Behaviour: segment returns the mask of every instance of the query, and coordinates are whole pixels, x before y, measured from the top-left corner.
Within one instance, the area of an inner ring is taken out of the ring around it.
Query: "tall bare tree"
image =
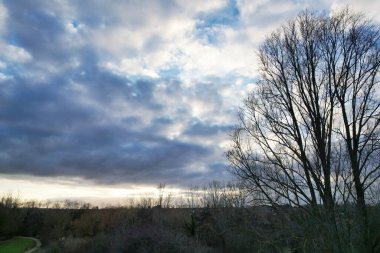
[[[234,173],[254,195],[258,201],[275,206],[282,204],[288,204],[299,207],[313,217],[319,217],[329,225],[330,239],[335,242],[329,249],[338,252],[345,252],[348,240],[352,246],[351,237],[343,238],[337,219],[337,209],[344,204],[354,205],[360,217],[360,241],[349,250],[366,247],[362,252],[374,252],[377,246],[375,240],[371,241],[366,201],[368,189],[379,183],[380,171],[380,101],[379,76],[380,58],[380,35],[379,26],[357,14],[345,10],[330,16],[306,11],[270,35],[259,48],[260,74],[254,90],[246,100],[240,114],[240,124],[232,135],[234,145],[227,155]]]

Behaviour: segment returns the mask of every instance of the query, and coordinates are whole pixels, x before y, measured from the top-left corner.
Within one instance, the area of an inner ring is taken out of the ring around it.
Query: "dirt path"
[[[34,240],[36,243],[35,247],[31,249],[24,252],[25,253],[31,253],[35,251],[41,247],[41,243],[39,239],[32,237],[23,237],[21,238],[26,238]]]

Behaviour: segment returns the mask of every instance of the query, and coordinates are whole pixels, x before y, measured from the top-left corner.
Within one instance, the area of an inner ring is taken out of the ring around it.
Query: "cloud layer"
[[[0,5],[0,173],[11,175],[59,176],[82,178],[105,184],[122,183],[156,184],[160,182],[179,185],[202,184],[214,179],[229,180],[224,155],[228,142],[228,133],[236,122],[236,112],[241,100],[252,87],[256,76],[256,48],[268,33],[305,8],[329,10],[343,7],[346,1],[298,1],[280,0],[248,1],[242,0],[232,1],[111,1],[105,5],[103,1],[42,1],[2,1]],[[352,1],[353,8],[367,10],[362,5]],[[370,1],[372,11],[379,6]],[[378,17],[373,13],[371,19]]]

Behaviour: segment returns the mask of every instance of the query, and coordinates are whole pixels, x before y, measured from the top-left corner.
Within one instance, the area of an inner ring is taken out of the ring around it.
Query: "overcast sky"
[[[231,180],[226,170],[227,164],[224,154],[228,147],[228,133],[237,121],[237,111],[242,100],[253,87],[257,73],[256,64],[256,50],[266,35],[306,8],[329,12],[349,4],[352,9],[362,11],[370,18],[379,21],[380,4],[376,1],[292,0],[266,0],[206,1],[202,0],[122,1],[83,0],[79,1],[49,0],[42,1],[18,0],[2,0],[0,7],[0,192],[18,191],[25,195],[29,188],[36,192],[59,187],[80,185],[99,186],[128,185],[132,186],[166,184],[181,187],[204,184],[212,180]]]

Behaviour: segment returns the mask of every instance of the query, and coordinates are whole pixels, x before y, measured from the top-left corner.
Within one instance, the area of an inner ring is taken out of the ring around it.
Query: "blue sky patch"
[[[170,68],[161,69],[158,74],[162,78],[170,78],[177,77],[179,76],[181,72],[180,68],[176,65],[172,66],[168,67]]]
[[[234,0],[230,0],[226,7],[211,13],[203,13],[198,16],[198,21],[196,27],[196,32],[197,36],[206,41],[210,44],[214,44],[215,45],[223,41],[223,37],[221,33],[223,27],[237,27],[239,23],[240,12]]]

